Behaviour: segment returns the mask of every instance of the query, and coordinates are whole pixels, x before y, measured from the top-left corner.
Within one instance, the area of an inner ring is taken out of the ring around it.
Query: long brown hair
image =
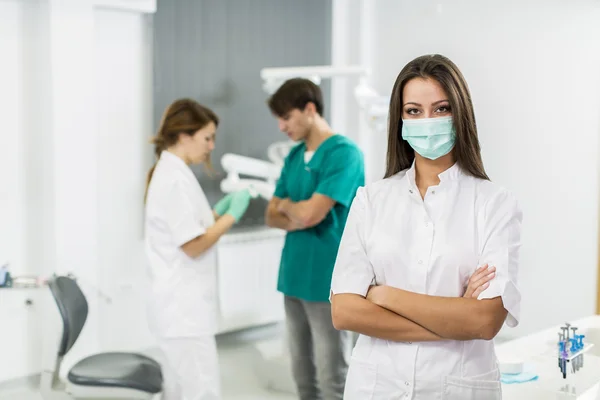
[[[389,114],[387,164],[385,179],[411,166],[415,157],[414,151],[402,137],[402,123],[403,89],[407,82],[415,78],[434,79],[441,85],[448,97],[452,113],[454,126],[456,131],[456,142],[453,150],[458,164],[463,170],[471,175],[482,179],[489,180],[483,165],[471,96],[466,81],[458,68],[451,60],[441,55],[435,54],[418,57],[407,64],[399,74],[394,85],[390,102]]]
[[[167,107],[162,117],[159,128],[156,135],[150,141],[154,146],[155,157],[158,159],[163,151],[177,143],[181,134],[192,136],[199,130],[205,127],[212,122],[218,127],[219,120],[216,114],[208,108],[191,99],[184,98],[177,100]],[[149,171],[147,175],[146,188],[144,199],[146,199],[148,189],[156,164]],[[207,162],[210,167],[210,158]]]

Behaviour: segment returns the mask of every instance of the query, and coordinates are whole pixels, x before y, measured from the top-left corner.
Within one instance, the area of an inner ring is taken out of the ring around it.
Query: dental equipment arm
[[[222,156],[221,163],[224,169],[229,173],[235,174],[237,175],[241,173],[245,175],[264,178],[268,181],[274,181],[278,179],[281,171],[281,168],[269,162],[253,158],[229,153]]]
[[[334,327],[339,330],[347,330],[355,332],[380,339],[400,342],[425,341],[439,341],[444,339],[420,325],[404,317],[377,305],[361,296],[356,294],[341,293],[341,294],[332,295],[332,316]]]
[[[304,228],[309,228],[317,225],[324,220],[331,209],[336,204],[335,200],[315,192],[310,199],[294,203],[288,199],[283,199],[278,205],[278,210],[282,213],[288,216],[288,218],[299,223]]]
[[[291,149],[297,145],[297,143],[290,140],[287,141],[275,142],[268,146],[267,151],[267,156],[271,162],[280,168],[282,168],[284,164],[285,160]]]
[[[477,339],[492,340],[500,330],[507,315],[501,297],[479,300],[471,298],[458,298],[434,296],[411,292],[389,286],[373,286],[366,297],[376,304],[408,319],[430,330],[443,338],[457,340],[472,340]]]
[[[221,183],[221,190],[225,193],[230,193],[245,189],[249,190],[253,197],[261,196],[267,200],[270,200],[275,190],[275,182],[279,177],[282,167],[269,162],[240,155],[228,153],[224,155],[221,160],[222,166],[228,175]],[[253,179],[240,179],[240,174],[266,179],[265,180]]]
[[[242,190],[247,189],[253,198],[260,196],[269,201],[273,196],[275,185],[262,181],[254,179],[238,179],[236,180],[227,178],[221,182],[220,187],[221,191],[225,193],[233,193]]]
[[[278,210],[279,205],[281,202],[283,200],[277,197],[272,197],[267,208],[265,215],[266,224],[271,227],[282,229],[286,231],[293,231],[303,229],[302,225],[292,220],[287,216]]]

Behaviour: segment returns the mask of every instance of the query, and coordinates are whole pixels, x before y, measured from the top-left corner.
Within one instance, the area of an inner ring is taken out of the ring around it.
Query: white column
[[[333,0],[332,5],[332,59],[331,64],[335,66],[341,66],[358,65],[360,61],[359,56],[360,48],[357,44],[360,37],[359,25],[360,19],[360,5],[362,0]],[[354,88],[358,82],[358,78],[352,77],[333,77],[331,87],[331,125],[334,130],[358,142],[358,107],[353,92]]]
[[[37,125],[32,133],[42,144],[43,161],[41,175],[43,179],[42,185],[45,202],[42,213],[46,226],[38,239],[53,246],[46,256],[52,261],[43,263],[44,273],[64,274],[71,272],[75,275],[87,299],[90,312],[84,329],[78,341],[65,360],[63,372],[84,356],[99,351],[97,314],[98,298],[96,291],[98,276],[98,221],[96,185],[97,178],[96,127],[96,118],[94,91],[94,65],[93,58],[94,30],[93,7],[91,0],[40,0],[45,17],[37,39],[44,41],[41,47],[46,56],[39,77],[48,80],[47,92],[43,93],[41,102],[45,113],[43,126]]]
[[[95,250],[96,212],[96,188],[95,129],[96,125],[93,92],[94,73],[93,56],[93,10],[89,2],[78,0],[50,0],[50,66],[52,73],[51,81],[52,117],[52,138],[53,168],[55,228],[56,238],[57,270],[64,272],[71,271],[76,272],[85,278],[93,279],[96,270],[94,265],[97,255]]]
[[[385,168],[385,154],[387,146],[387,136],[378,132],[374,132],[368,124],[367,116],[360,108],[353,92],[359,81],[357,78],[334,78],[332,84],[332,103],[331,124],[335,130],[342,133],[355,140],[364,153],[366,182],[382,179]],[[332,4],[332,65],[360,65],[370,70],[373,64],[374,28],[373,29],[375,0],[334,0]],[[371,85],[373,78],[367,77],[366,82]]]
[[[387,132],[379,132],[373,129],[368,121],[368,117],[364,110],[357,109],[359,118],[357,122],[358,126],[358,137],[365,154],[365,170],[367,183],[382,179],[385,171],[385,162],[387,146]],[[373,49],[375,45],[374,8],[376,5],[374,0],[360,0],[360,7],[359,40],[360,56],[359,63],[371,71],[375,62],[374,58],[375,56]],[[373,79],[370,74],[366,81],[368,85],[373,86]]]
[[[349,10],[348,1],[342,0],[332,0],[332,22],[331,65],[336,66],[348,65],[348,42],[347,37],[348,27],[350,23],[348,14]],[[333,129],[339,132],[346,133],[348,129],[347,112],[345,105],[349,93],[347,87],[346,80],[338,79],[332,79],[331,86],[331,112],[330,123]]]
[[[95,25],[95,109],[97,121],[96,150],[99,167],[96,181],[99,225],[98,238],[98,284],[104,293],[112,299],[110,303],[100,299],[99,303],[100,343],[103,350],[126,349],[138,349],[152,346],[154,341],[147,327],[146,309],[148,274],[143,242],[144,207],[143,200],[147,172],[154,161],[152,147],[148,140],[153,133],[152,120],[152,33],[149,18],[144,14],[103,7],[94,11]]]

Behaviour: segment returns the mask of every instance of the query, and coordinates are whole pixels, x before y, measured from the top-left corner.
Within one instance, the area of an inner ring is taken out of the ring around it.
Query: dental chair
[[[64,276],[59,276],[51,279],[48,284],[55,301],[62,320],[62,334],[54,337],[58,343],[58,351],[49,348],[46,352],[40,387],[42,397],[46,400],[91,399],[117,399],[140,400],[151,399],[162,392],[163,379],[160,365],[154,360],[143,355],[134,353],[110,352],[91,355],[77,362],[68,372],[66,384],[59,377],[61,362],[77,340],[85,324],[88,313],[88,302],[74,279]],[[52,335],[48,328],[43,335]],[[45,314],[50,314],[49,308]]]

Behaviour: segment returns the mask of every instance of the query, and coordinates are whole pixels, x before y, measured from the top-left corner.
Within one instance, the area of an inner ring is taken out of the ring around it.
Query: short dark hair
[[[280,117],[282,117],[292,110],[297,109],[303,110],[309,102],[314,103],[317,113],[323,117],[323,96],[320,87],[308,79],[300,78],[294,78],[284,82],[268,100],[268,105],[272,113]]]

